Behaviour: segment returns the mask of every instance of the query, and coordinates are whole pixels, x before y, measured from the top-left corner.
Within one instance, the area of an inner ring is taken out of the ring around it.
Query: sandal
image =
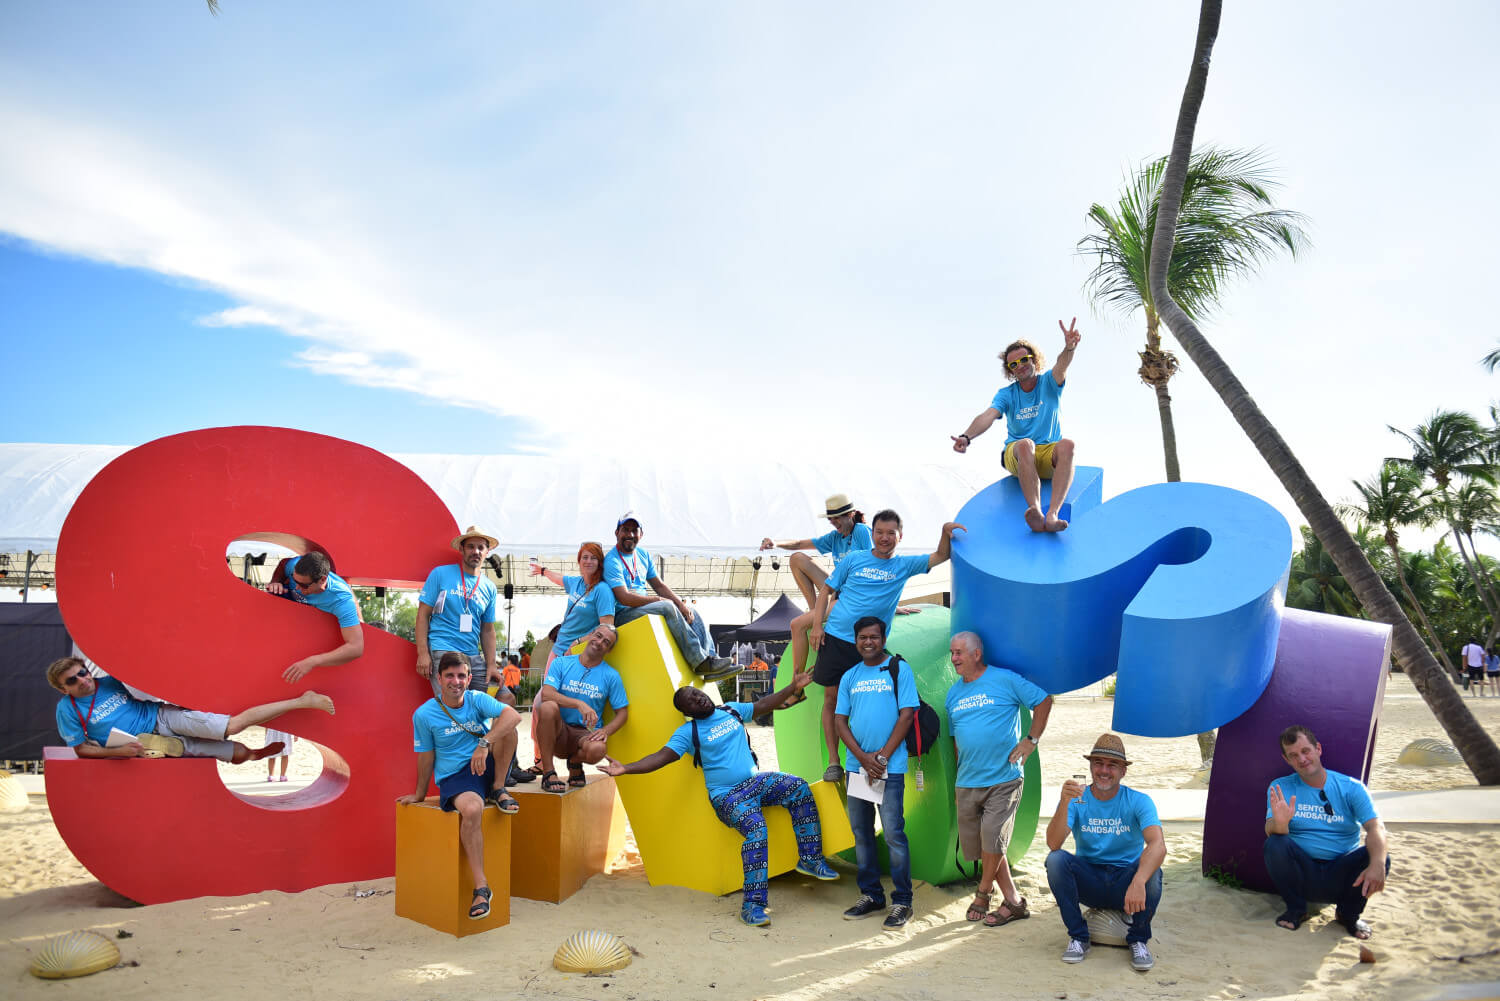
[[[541,777],[540,789],[545,792],[552,793],[565,793],[568,787],[566,783],[556,775],[555,770],[549,770]]]
[[[537,761],[524,771],[539,778],[545,774],[543,766],[541,762]]]
[[[984,918],[988,913],[990,899],[993,895],[993,891],[975,891],[975,898],[966,912],[966,920],[972,922],[978,921]]]
[[[486,803],[493,805],[503,814],[516,814],[519,810],[519,803],[507,792],[502,789],[495,789],[486,798]]]
[[[1278,927],[1288,930],[1294,931],[1300,928],[1302,924],[1306,922],[1309,916],[1306,911],[1297,916],[1289,910],[1284,912],[1276,918],[1275,923]]]
[[[581,764],[569,764],[569,777],[567,783],[568,788],[584,788],[587,784],[587,779]]]
[[[1015,920],[1022,920],[1030,917],[1029,908],[1026,900],[1023,896],[1017,905],[1012,905],[1003,899],[1000,907],[986,915],[983,922],[986,927],[997,927]]]
[[[490,900],[492,896],[492,890],[488,887],[480,887],[473,891],[474,898],[467,916],[472,920],[481,920],[490,914]]]

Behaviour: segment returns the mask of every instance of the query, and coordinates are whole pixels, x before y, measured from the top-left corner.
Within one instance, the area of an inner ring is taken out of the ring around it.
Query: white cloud
[[[294,325],[263,308],[252,306],[241,306],[226,309],[200,317],[197,321],[199,325],[216,328],[256,326],[267,327],[280,327]]]

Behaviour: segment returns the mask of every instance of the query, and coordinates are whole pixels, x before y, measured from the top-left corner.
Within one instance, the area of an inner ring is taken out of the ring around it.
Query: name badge
[[[461,613],[459,619],[459,631],[462,633],[468,633],[472,632],[473,620],[472,615],[468,613]]]

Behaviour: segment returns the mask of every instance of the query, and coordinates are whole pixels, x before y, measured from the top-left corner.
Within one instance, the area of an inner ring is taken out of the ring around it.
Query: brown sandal
[[[975,898],[966,912],[966,920],[972,922],[979,921],[985,917],[989,910],[989,903],[994,891],[975,891]]]
[[[1015,920],[1022,920],[1030,917],[1029,908],[1026,900],[1023,896],[1017,905],[1013,906],[1003,899],[1000,907],[986,915],[983,924],[988,927],[997,927]]]

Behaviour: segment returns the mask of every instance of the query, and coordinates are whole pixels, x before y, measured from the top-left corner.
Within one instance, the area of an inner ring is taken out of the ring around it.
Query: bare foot
[[[300,700],[305,708],[322,710],[330,715],[335,715],[335,707],[332,698],[313,691],[308,691],[303,693]]]
[[[283,742],[278,741],[269,744],[264,747],[250,751],[248,760],[252,761],[256,761],[279,754],[283,751],[285,746]]]
[[[1046,531],[1044,517],[1041,511],[1034,507],[1029,507],[1024,514],[1024,518],[1031,531],[1040,533]]]
[[[1044,525],[1045,532],[1062,532],[1068,528],[1069,522],[1061,519],[1053,515],[1049,515],[1046,519]]]

